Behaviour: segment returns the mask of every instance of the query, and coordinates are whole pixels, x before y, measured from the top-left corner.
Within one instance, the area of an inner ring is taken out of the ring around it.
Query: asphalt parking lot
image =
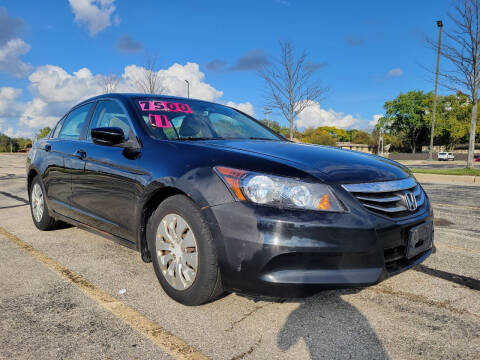
[[[124,359],[203,358],[233,359],[479,359],[480,353],[480,189],[476,187],[435,184],[423,184],[434,205],[437,252],[421,265],[371,288],[324,291],[305,299],[279,299],[253,298],[235,294],[229,294],[212,303],[197,307],[185,307],[168,298],[159,286],[151,265],[142,262],[138,253],[103,238],[71,226],[49,232],[40,232],[33,226],[27,202],[24,155],[0,155],[0,359],[95,359],[99,358]]]

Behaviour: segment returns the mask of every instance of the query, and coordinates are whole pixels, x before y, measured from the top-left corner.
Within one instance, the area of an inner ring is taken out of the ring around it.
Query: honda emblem
[[[405,192],[403,196],[403,199],[407,209],[410,211],[415,211],[417,208],[417,203],[415,195],[411,192]]]

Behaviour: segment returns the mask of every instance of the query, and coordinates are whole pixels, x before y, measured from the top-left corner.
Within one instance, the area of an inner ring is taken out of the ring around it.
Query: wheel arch
[[[151,262],[151,255],[149,250],[146,236],[148,220],[152,214],[163,201],[172,196],[177,195],[183,195],[195,202],[188,194],[178,188],[169,186],[164,186],[156,190],[151,193],[144,203],[141,211],[140,222],[137,246],[141,254],[142,260],[145,262]]]
[[[28,173],[27,178],[27,188],[29,198],[30,196],[30,189],[32,182],[35,177],[39,175],[39,171],[34,168],[31,168]]]

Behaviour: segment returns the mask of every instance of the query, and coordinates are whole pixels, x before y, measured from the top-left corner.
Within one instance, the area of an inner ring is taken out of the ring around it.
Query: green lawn
[[[452,175],[461,175],[480,176],[480,169],[455,168],[450,169],[446,168],[448,169],[412,169],[410,170],[414,173],[426,173],[431,174]]]

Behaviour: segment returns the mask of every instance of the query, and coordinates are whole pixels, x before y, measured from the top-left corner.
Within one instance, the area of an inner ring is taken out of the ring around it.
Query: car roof
[[[212,104],[219,104],[216,103],[199,99],[174,96],[158,94],[134,93],[108,93],[89,98],[76,105],[77,106],[91,101],[111,98],[122,99],[128,99],[141,97],[169,99],[173,100],[188,101],[199,101]]]

